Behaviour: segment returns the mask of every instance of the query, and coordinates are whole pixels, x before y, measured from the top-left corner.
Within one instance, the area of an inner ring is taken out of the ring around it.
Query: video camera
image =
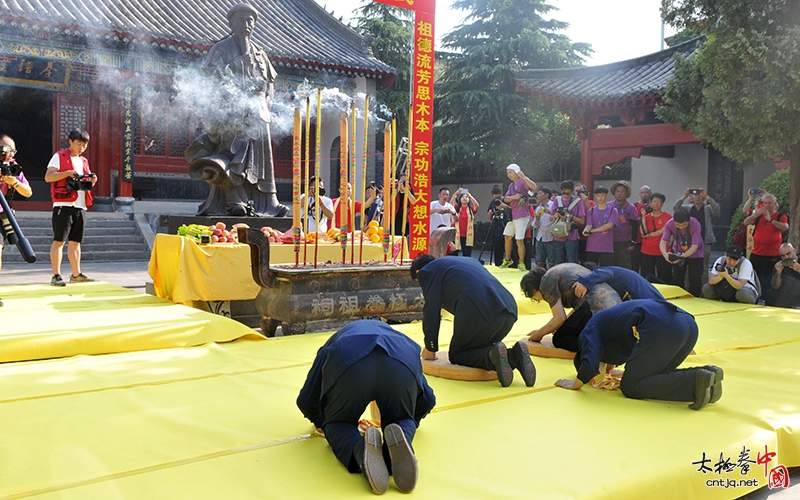
[[[4,161],[0,161],[0,176],[7,176],[18,177],[22,171],[22,169],[19,165]],[[10,145],[2,145],[0,148],[0,157],[4,157],[13,150]]]
[[[66,181],[66,186],[68,190],[73,191],[89,191],[93,188],[92,179],[93,178],[92,174],[84,174],[82,175],[77,175],[72,178],[68,178]]]
[[[492,212],[492,220],[498,220],[504,222],[506,218],[507,214],[505,209],[500,207],[502,200],[498,198],[499,199],[493,199],[490,205]]]

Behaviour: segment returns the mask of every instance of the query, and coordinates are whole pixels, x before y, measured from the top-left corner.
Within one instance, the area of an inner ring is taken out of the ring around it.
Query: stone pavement
[[[152,281],[147,271],[147,261],[87,261],[81,263],[81,271],[90,278],[143,292],[145,291],[145,284]],[[0,271],[0,285],[41,284],[48,284],[52,276],[52,270],[49,262],[38,262],[33,264],[21,263],[8,263],[4,262]],[[66,258],[61,266],[62,276],[69,287],[69,280],[70,268]]]

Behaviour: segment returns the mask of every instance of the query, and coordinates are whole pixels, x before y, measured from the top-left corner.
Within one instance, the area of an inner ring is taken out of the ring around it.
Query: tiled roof
[[[517,72],[516,79],[518,88],[531,94],[563,102],[568,101],[573,103],[584,102],[613,101],[659,97],[663,95],[667,81],[674,68],[673,54],[679,53],[688,58],[695,52],[699,37],[662,51],[633,59],[599,66],[561,69],[529,70]]]
[[[161,40],[179,42],[207,48],[230,33],[225,15],[229,8],[242,0],[0,0],[0,16],[33,22],[51,23],[55,25],[94,30],[102,30]],[[277,65],[317,67],[383,76],[397,73],[394,69],[374,58],[364,45],[363,38],[327,12],[313,0],[248,0],[259,13],[253,38],[264,48]]]

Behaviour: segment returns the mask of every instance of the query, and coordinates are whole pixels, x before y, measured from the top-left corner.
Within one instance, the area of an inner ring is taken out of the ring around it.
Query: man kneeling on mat
[[[436,259],[430,255],[422,254],[413,260],[410,271],[412,279],[419,281],[425,300],[422,323],[425,343],[421,358],[428,360],[436,360],[442,308],[454,315],[453,334],[449,351],[450,363],[488,370],[496,370],[499,382],[505,388],[513,382],[513,369],[519,369],[526,387],[531,387],[535,384],[536,372],[525,343],[519,341],[509,351],[502,341],[516,322],[518,310],[515,299],[508,290],[475,259],[459,257],[443,257]]]
[[[435,397],[423,374],[420,358],[420,346],[404,335],[378,320],[357,320],[343,327],[320,348],[296,402],[302,412],[317,428],[321,428],[336,457],[351,473],[363,472],[374,493],[381,494],[388,490],[390,474],[394,477],[396,488],[405,493],[412,491],[418,480],[418,465],[411,444],[421,419],[425,417],[435,405]],[[365,409],[374,400],[380,410],[383,442],[378,428],[368,427],[363,437],[359,434],[358,423]]]
[[[555,385],[563,388],[577,390],[599,373],[600,362],[605,363],[607,374],[617,365],[625,363],[625,369],[620,385],[621,392],[628,398],[691,402],[689,408],[696,410],[719,400],[722,394],[723,369],[712,365],[682,369],[677,369],[694,347],[698,336],[698,328],[693,316],[667,301],[644,299],[624,302],[594,314],[581,333],[579,339],[579,349],[574,361],[578,373],[575,380],[559,379]]]

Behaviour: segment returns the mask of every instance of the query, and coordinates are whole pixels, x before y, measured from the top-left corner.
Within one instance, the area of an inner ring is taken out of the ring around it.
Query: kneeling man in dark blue
[[[351,473],[363,472],[375,494],[382,494],[388,489],[390,474],[394,476],[396,486],[402,493],[414,490],[418,476],[418,466],[411,444],[420,421],[435,405],[435,397],[422,372],[419,345],[401,333],[377,320],[357,320],[343,327],[320,348],[297,400],[298,407],[315,426],[324,430],[325,436],[335,455]],[[359,433],[358,422],[365,409],[374,399],[380,411],[384,441],[377,428],[368,428],[363,438]]]
[[[646,299],[626,301],[597,313],[591,318],[581,333],[579,339],[580,348],[575,358],[575,365],[578,372],[576,380],[560,379],[555,385],[569,389],[578,389],[600,372],[601,362],[606,364],[605,368],[608,373],[615,365],[626,364],[620,386],[622,393],[628,398],[692,402],[690,409],[698,410],[707,404],[717,402],[722,394],[721,382],[724,375],[722,368],[711,365],[682,369],[677,369],[694,347],[698,336],[698,328],[693,316],[667,301]]]

